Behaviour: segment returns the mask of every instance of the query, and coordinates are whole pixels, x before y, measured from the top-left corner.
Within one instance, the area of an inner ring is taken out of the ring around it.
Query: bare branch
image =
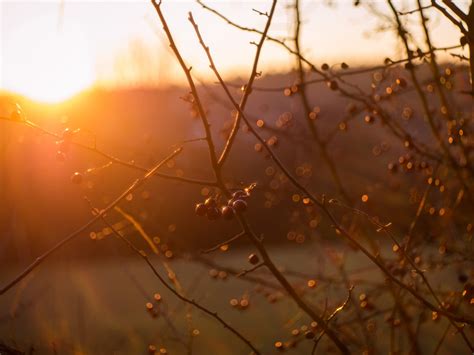
[[[266,265],[264,264],[266,263],[260,263],[249,269],[246,269],[237,274],[236,277],[241,277],[246,275]]]
[[[252,90],[253,83],[257,75],[258,64],[263,45],[270,27],[277,2],[276,0],[273,0],[272,4],[265,27],[262,33],[261,38],[257,46],[251,73],[247,83],[244,87],[244,94],[239,104],[239,109],[234,121],[233,127],[229,137],[219,159],[219,166],[223,165],[231,149],[238,131],[240,124],[242,112],[244,112],[247,101]],[[199,31],[190,13],[190,20],[193,24],[198,35],[200,37]],[[210,57],[209,49],[207,47],[207,55]],[[213,69],[213,64],[211,64],[211,69]],[[202,39],[199,40],[202,44]]]
[[[281,161],[272,150],[265,141],[249,123],[244,113],[241,111],[242,118],[247,125],[250,132],[255,136],[278,167],[295,187],[302,192],[304,196],[308,196],[323,212],[330,220],[333,224],[335,230],[353,244],[360,250],[375,264],[395,283],[409,292],[426,306],[431,309],[459,321],[461,320],[470,324],[474,324],[474,319],[455,315],[441,308],[435,306],[414,290],[392,275],[390,271],[358,241],[338,222],[334,216],[325,205],[323,201],[319,199],[305,187],[289,172]],[[209,60],[218,80],[236,109],[240,111],[240,108],[233,98],[225,83],[222,79],[215,66],[211,56],[208,54]],[[252,235],[251,231],[244,226],[244,230],[248,231],[249,234]],[[201,46],[208,47],[202,41]],[[245,222],[240,219],[242,224]]]
[[[74,140],[71,140],[71,144],[96,154],[115,164],[117,164],[132,169],[144,172],[146,172],[150,169],[139,165],[133,162],[129,162],[122,159],[116,157],[103,151],[98,149],[96,145],[91,146],[78,142]],[[217,186],[217,183],[214,181],[209,181],[184,177],[175,176],[164,173],[156,172],[154,176],[159,177],[166,179],[173,180],[194,184],[210,186]],[[44,128],[29,120],[19,121],[20,123],[37,130],[43,134],[56,138],[59,140],[63,139],[61,135],[48,130]],[[2,117],[0,119],[10,120]],[[181,143],[186,143],[189,141],[184,141]]]
[[[428,5],[421,8],[423,9],[419,10],[421,9],[418,8],[410,11],[398,11],[398,13],[401,17],[402,16],[413,14],[421,11],[422,10],[427,9],[429,9],[433,7],[433,5]]]
[[[199,253],[203,254],[207,254],[220,249],[221,247],[229,244],[237,240],[243,236],[245,236],[245,232],[241,232],[239,233],[225,241],[218,244],[208,249],[203,250]]]
[[[217,179],[219,179],[219,175],[218,162],[214,143],[212,137],[209,121],[208,121],[206,112],[202,104],[193,79],[191,75],[191,68],[188,68],[176,45],[160,6],[162,2],[157,3],[156,0],[151,0],[152,3],[161,22],[164,31],[168,39],[170,46],[178,61],[182,69],[185,74],[195,102],[206,134],[206,139],[212,166]]]
[[[143,250],[140,250],[136,247],[126,238],[115,229],[112,224],[107,221],[104,214],[99,213],[99,216],[102,220],[120,240],[124,242],[132,251],[143,259],[163,286],[165,287],[178,298],[182,301],[195,307],[218,321],[225,328],[232,332],[235,335],[250,348],[256,354],[261,354],[250,341],[237,330],[221,318],[217,313],[212,311],[193,300],[186,297],[181,293],[177,291],[171,286],[166,281],[159,273]]]
[[[329,322],[340,312],[345,308],[351,299],[352,293],[353,288],[354,290],[354,286],[351,286],[348,291],[348,295],[345,301],[340,306],[335,309],[331,315],[327,318],[327,322]],[[315,354],[318,345],[321,339],[325,333],[323,330],[318,337],[314,342],[314,343],[311,354]]]
[[[443,15],[455,25],[459,28],[462,33],[467,35],[468,33],[462,22],[463,21],[458,20],[443,7],[436,2],[436,0],[431,0],[431,2],[432,6],[442,13]]]
[[[81,234],[94,224],[117,205],[131,193],[138,188],[158,171],[158,169],[172,159],[182,151],[182,148],[178,148],[159,163],[142,177],[136,180],[121,194],[111,203],[106,208],[102,210],[93,218],[76,230],[67,236],[41,255],[31,264],[11,281],[0,290],[0,294],[1,296],[23,279],[31,272],[35,269],[52,254]]]
[[[442,0],[443,4],[444,4],[460,18],[464,21],[467,21],[467,14],[466,14],[451,0]]]

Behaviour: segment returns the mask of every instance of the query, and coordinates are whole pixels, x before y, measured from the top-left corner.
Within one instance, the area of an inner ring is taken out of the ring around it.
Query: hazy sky
[[[179,82],[183,77],[171,55],[155,12],[149,1],[85,1],[44,1],[0,0],[0,38],[1,42],[0,63],[0,88],[16,91],[39,99],[54,101],[65,98],[90,85],[160,85]],[[304,28],[303,32],[304,52],[316,63],[345,61],[350,64],[380,64],[384,57],[400,58],[400,49],[392,33],[373,33],[381,22],[363,7],[354,7],[351,0],[334,1],[334,6],[327,6],[326,1],[302,0]],[[196,40],[194,32],[187,18],[188,11],[192,11],[206,41],[211,48],[217,64],[227,76],[239,73],[246,76],[250,70],[256,48],[248,42],[259,40],[257,35],[242,32],[224,24],[222,20],[204,10],[193,1],[164,0],[163,10],[183,55],[196,74],[204,78],[209,72],[206,60]],[[206,2],[241,25],[263,29],[265,18],[254,12],[252,7],[265,12],[269,9],[270,1],[231,1],[222,0]],[[276,45],[266,42],[260,66],[265,72],[288,70],[295,61]],[[460,36],[458,30],[435,12],[430,11],[436,45],[440,46],[457,44]],[[286,0],[279,3],[270,33],[278,38],[288,36],[292,30],[293,13],[287,7],[291,2]],[[407,4],[414,6],[415,1],[395,1],[400,9],[411,9]],[[385,0],[372,2],[386,12]],[[456,2],[467,8],[469,2]],[[409,17],[417,23],[418,14]]]

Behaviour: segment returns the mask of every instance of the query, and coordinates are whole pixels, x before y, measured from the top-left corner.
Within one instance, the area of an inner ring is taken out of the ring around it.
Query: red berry
[[[225,219],[229,220],[233,218],[235,213],[234,209],[232,207],[228,206],[223,206],[221,210],[221,213],[224,218]]]
[[[206,199],[204,203],[206,207],[210,208],[211,207],[216,207],[217,205],[217,203],[215,199],[211,197],[210,197]]]
[[[258,255],[251,253],[248,257],[248,261],[253,265],[254,265],[258,264],[259,260],[259,259]]]
[[[81,173],[77,172],[75,172],[71,177],[71,181],[75,184],[81,184],[83,180],[83,175]]]
[[[221,214],[220,210],[216,207],[208,207],[206,213],[209,220],[215,220],[219,218],[220,218]]]
[[[195,212],[198,216],[202,216],[206,215],[207,209],[207,208],[204,203],[197,203],[195,207]]]
[[[233,209],[237,212],[244,212],[247,208],[247,204],[244,200],[240,199],[236,199],[232,204]]]

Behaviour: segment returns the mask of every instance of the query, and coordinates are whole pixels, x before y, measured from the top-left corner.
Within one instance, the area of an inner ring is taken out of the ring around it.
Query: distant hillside
[[[139,175],[136,171],[116,165],[86,173],[86,181],[80,188],[70,182],[71,173],[103,166],[108,161],[93,153],[72,147],[63,163],[56,160],[57,145],[54,139],[22,125],[0,120],[2,136],[0,155],[0,188],[4,197],[0,207],[0,259],[28,260],[88,219],[90,214],[82,196],[87,195],[102,207]],[[183,99],[188,93],[188,89],[175,87],[164,90],[151,89],[106,91],[96,89],[82,94],[62,104],[45,105],[18,98],[29,119],[47,130],[59,133],[66,128],[81,130],[76,139],[125,160],[150,167],[183,141],[204,136],[200,121],[192,116],[190,104]],[[348,108],[350,101],[331,91],[323,83],[307,87],[312,107],[319,107],[317,126],[322,138],[337,131],[329,150],[349,191],[357,198],[368,192],[384,197],[374,197],[372,207],[380,213],[398,210],[402,202],[394,190],[408,178],[399,176],[388,176],[386,165],[397,159],[406,149],[378,122],[370,126],[362,122],[366,112],[359,113],[347,123],[347,130],[338,130],[338,124],[349,117]],[[151,233],[178,247],[206,246],[232,232],[230,224],[219,222],[210,226],[193,215],[194,202],[202,200],[200,186],[158,179],[145,187],[147,193],[141,196],[139,192],[125,208],[137,215]],[[245,112],[254,120],[260,119],[266,122],[260,131],[267,139],[274,136],[279,140],[274,149],[293,171],[304,164],[311,170],[310,176],[301,179],[313,191],[334,196],[337,192],[307,130],[298,95],[286,97],[283,92],[254,91]],[[256,141],[251,135],[241,131],[224,176],[235,186],[256,182],[263,186],[276,177],[265,172],[266,167],[273,167],[272,163],[254,148]],[[275,233],[265,238],[280,242],[287,232],[278,221],[287,221],[294,210],[290,200],[292,190],[282,183],[281,190],[270,192],[276,196],[273,210],[262,207],[269,191],[257,190],[250,207],[262,210],[250,217],[256,221],[273,221]],[[406,93],[386,103],[387,108],[411,133],[431,146],[433,141],[425,123],[413,92],[408,89]],[[225,135],[232,122],[231,110],[225,102],[222,90],[215,83],[200,88],[209,114],[218,149],[222,149]],[[183,154],[176,159],[175,165],[165,168],[169,173],[204,179],[211,179],[205,143],[199,141],[185,144]],[[294,74],[263,77],[256,82],[256,86],[273,88],[291,86]],[[91,248],[89,238],[85,236],[69,250],[74,254],[111,253],[106,240],[102,242],[105,248]],[[456,73],[454,90],[463,90],[469,78],[462,67]],[[371,77],[365,74],[350,77],[351,82],[366,90],[370,87]],[[292,122],[288,129],[279,128],[277,122],[283,115]],[[412,107],[413,117],[409,120],[401,119],[404,106]],[[456,103],[461,106],[472,105],[472,99],[466,96]],[[402,68],[394,70],[393,75],[406,75]],[[437,106],[436,99],[433,94],[430,104]],[[6,254],[6,250],[16,250],[16,254]],[[241,92],[234,88],[236,98]],[[120,220],[116,215],[111,220]]]

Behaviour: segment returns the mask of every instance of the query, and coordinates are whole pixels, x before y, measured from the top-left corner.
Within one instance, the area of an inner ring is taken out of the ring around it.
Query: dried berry
[[[255,265],[259,263],[259,259],[258,255],[252,253],[248,256],[248,260],[250,264]]]
[[[220,218],[221,217],[221,213],[219,209],[216,207],[208,207],[206,213],[207,216],[209,220],[215,220]]]
[[[197,203],[195,207],[195,212],[198,216],[202,216],[206,215],[207,209],[207,208],[204,203]]]
[[[241,198],[247,198],[249,196],[248,193],[242,190],[238,190],[236,191],[232,194],[232,198],[235,200]]]
[[[217,205],[217,203],[215,199],[211,197],[210,197],[206,199],[204,205],[205,203],[205,206],[209,208],[214,207],[218,206]]]
[[[244,212],[247,208],[247,204],[244,200],[240,199],[236,199],[238,200],[233,201],[232,205],[233,209],[237,212]]]
[[[229,220],[233,218],[235,213],[234,209],[230,206],[225,206],[221,208],[221,213],[224,219]]]

